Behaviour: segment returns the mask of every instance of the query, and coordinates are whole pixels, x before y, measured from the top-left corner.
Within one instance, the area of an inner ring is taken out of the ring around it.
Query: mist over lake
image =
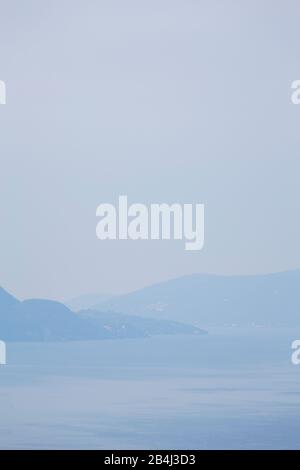
[[[170,448],[174,449],[255,448],[300,448],[297,432],[300,416],[300,368],[291,364],[291,342],[300,335],[300,329],[258,328],[221,328],[210,330],[206,336],[159,336],[150,338],[61,343],[7,343],[8,365],[0,368],[0,448],[89,448],[99,449]]]

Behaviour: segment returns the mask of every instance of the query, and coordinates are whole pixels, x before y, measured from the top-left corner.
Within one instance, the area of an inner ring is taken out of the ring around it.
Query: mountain
[[[228,276],[197,274],[176,279],[154,285],[129,294],[117,297],[96,307],[99,310],[109,310],[155,318],[191,323],[202,327],[231,325],[256,326],[266,325],[278,326],[282,325],[291,326],[300,325],[300,270],[263,275],[243,276]]]
[[[113,296],[108,294],[86,294],[74,298],[63,303],[69,308],[69,309],[75,312],[92,308],[93,306],[102,304],[104,302],[111,300]]]
[[[66,307],[58,302],[35,299],[15,303],[6,307],[0,304],[0,336],[2,340],[29,341],[59,340],[80,339],[86,336],[91,337],[97,337],[92,326],[80,319]]]
[[[17,299],[7,292],[1,287],[0,288],[0,307],[5,308],[6,308],[18,303],[19,302]]]
[[[155,334],[199,334],[203,332],[195,327],[168,321],[138,318],[114,313],[99,314],[99,312],[87,311],[75,313],[59,302],[37,299],[28,300],[20,302],[1,288],[0,293],[0,339],[6,341],[55,341],[112,339],[123,338],[143,337]]]

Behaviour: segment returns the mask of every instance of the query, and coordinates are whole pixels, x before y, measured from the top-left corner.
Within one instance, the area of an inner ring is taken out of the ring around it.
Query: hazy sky
[[[7,104],[0,106],[0,150],[1,160],[0,183],[0,285],[20,297],[45,297],[63,299],[90,292],[124,292],[158,281],[194,272],[235,273],[260,273],[300,267],[300,106],[291,105],[291,81],[300,78],[300,1],[160,0],[102,0],[0,1],[0,78],[7,83]],[[116,202],[119,194],[127,194],[130,202],[201,202],[206,204],[205,248],[200,252],[186,252],[181,241],[103,242],[96,239],[96,207],[102,202]]]

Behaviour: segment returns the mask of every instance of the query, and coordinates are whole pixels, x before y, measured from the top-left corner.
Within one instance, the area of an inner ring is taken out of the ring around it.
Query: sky
[[[131,291],[156,282],[192,273],[249,274],[272,272],[300,267],[300,185],[300,107],[291,103],[291,83],[300,78],[299,1],[169,0],[54,0],[50,2],[0,0],[0,77],[7,85],[7,104],[0,107],[0,285],[20,298],[38,297],[62,300],[93,292],[118,294]],[[121,194],[127,195],[130,203],[205,203],[205,244],[203,250],[187,252],[179,241],[101,241],[96,238],[96,207],[103,202],[116,203]]]

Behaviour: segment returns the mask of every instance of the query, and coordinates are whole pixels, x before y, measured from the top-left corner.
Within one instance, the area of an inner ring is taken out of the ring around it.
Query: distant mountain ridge
[[[100,314],[89,310],[77,313],[73,312],[62,303],[48,300],[38,299],[19,301],[1,288],[0,293],[0,339],[7,341],[59,341],[113,339],[143,337],[158,334],[200,334],[204,332],[192,326],[174,322],[139,318],[113,313]]]
[[[232,325],[251,326],[293,326],[300,325],[300,270],[295,270],[263,275],[239,276],[228,276],[204,274],[196,274],[179,278],[150,286],[132,293],[116,297],[95,307],[99,310],[121,311],[128,314],[145,316],[153,318],[168,319],[195,324],[201,327]]]
[[[202,334],[203,330],[212,326],[300,326],[300,270],[272,274],[253,276],[226,276],[197,274],[176,279],[154,285],[126,295],[115,297],[92,309],[88,309],[75,313],[60,302],[38,299],[20,301],[0,287],[0,339],[16,341],[55,341],[127,338],[148,336],[154,334]]]

